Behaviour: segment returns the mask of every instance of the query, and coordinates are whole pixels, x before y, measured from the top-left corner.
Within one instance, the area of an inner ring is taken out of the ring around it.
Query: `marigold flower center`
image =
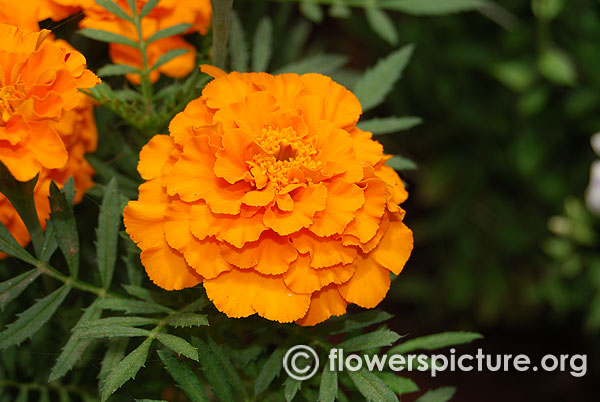
[[[251,166],[258,168],[261,175],[266,178],[279,189],[289,184],[302,182],[303,178],[302,171],[306,169],[313,170],[318,170],[321,166],[321,162],[316,160],[317,151],[314,142],[308,137],[301,138],[296,131],[291,127],[281,129],[270,127],[264,129],[255,138],[255,143],[259,146],[260,150],[253,158]]]
[[[4,126],[9,119],[10,119],[14,112],[20,105],[24,99],[24,95],[23,91],[13,85],[7,85],[0,88],[0,126]]]

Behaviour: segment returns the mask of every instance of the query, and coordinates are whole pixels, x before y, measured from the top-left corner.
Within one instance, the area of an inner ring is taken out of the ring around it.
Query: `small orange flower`
[[[73,50],[68,50],[49,40],[45,40],[50,32],[45,30],[40,32],[26,33],[16,27],[0,24],[0,113],[0,160],[18,181],[27,181],[34,177],[43,169],[62,169],[68,161],[68,152],[64,142],[53,124],[60,119],[66,111],[72,110],[80,104],[81,96],[79,89],[92,87],[100,81],[93,73],[86,69],[84,56]]]
[[[156,135],[141,151],[138,169],[145,182],[140,187],[139,199],[129,203],[124,212],[126,230],[142,250],[141,259],[151,280],[159,286],[169,290],[193,286],[203,281],[208,296],[219,310],[231,317],[245,317],[256,313],[270,320],[313,325],[345,312],[348,302],[371,309],[383,300],[390,286],[390,272],[399,275],[413,248],[412,232],[402,223],[404,212],[399,206],[408,196],[398,175],[387,165],[382,146],[371,138],[372,134],[356,128],[362,108],[353,94],[327,77],[319,74],[286,74],[275,76],[264,73],[225,73],[213,67],[204,67],[216,78],[204,88],[202,97],[191,102],[170,124],[170,135]]]
[[[211,16],[210,0],[160,0],[152,11],[142,19],[142,35],[145,40],[158,31],[175,25],[184,23],[193,25],[189,32],[206,33],[210,24]],[[185,54],[177,57],[153,71],[150,78],[153,82],[157,80],[161,73],[173,77],[182,77],[190,73],[195,66],[196,54],[195,48],[178,35],[159,40],[148,45],[147,52],[149,67],[153,66],[159,58],[170,50],[183,48],[189,51]],[[129,38],[135,41],[139,40],[138,34],[133,24],[117,17],[98,5],[85,3],[83,7],[86,15],[80,24],[82,28],[89,28],[102,30],[118,34]],[[126,64],[140,69],[143,67],[142,56],[138,50],[125,45],[117,44],[110,44],[109,51],[112,61],[116,64]],[[126,0],[115,0],[118,5],[131,14]],[[131,74],[127,77],[134,83],[139,84],[141,78],[137,75]],[[146,4],[147,0],[137,0],[138,11]]]

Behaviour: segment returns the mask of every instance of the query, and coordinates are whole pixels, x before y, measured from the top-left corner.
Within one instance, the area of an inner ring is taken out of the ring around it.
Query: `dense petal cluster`
[[[275,76],[264,73],[225,73],[212,67],[204,68],[216,78],[204,88],[202,97],[193,101],[171,121],[170,135],[157,135],[142,149],[138,169],[145,182],[140,186],[139,199],[129,203],[124,213],[126,230],[142,250],[141,259],[151,280],[159,286],[171,290],[193,286],[203,281],[208,296],[219,310],[231,317],[245,317],[256,313],[271,320],[312,325],[345,312],[348,302],[372,309],[385,297],[390,285],[390,272],[399,275],[413,248],[412,232],[403,224],[404,212],[399,206],[407,197],[402,181],[385,163],[388,158],[371,134],[356,127],[362,108],[353,94],[327,77],[319,74],[286,74]]]
[[[15,27],[0,23],[0,160],[10,171],[17,180],[24,181],[32,179],[43,169],[61,169],[66,165],[68,158],[68,150],[56,127],[56,123],[63,117],[64,113],[77,108],[81,101],[80,88],[91,88],[100,81],[93,73],[86,69],[85,57],[71,48],[66,48],[47,38],[49,31],[26,33]]]
[[[142,19],[142,34],[145,41],[158,31],[179,24],[191,24],[190,32],[198,32],[205,35],[211,22],[211,11],[210,0],[160,0],[150,13]],[[189,51],[183,55],[175,58],[151,72],[151,81],[156,81],[161,73],[173,77],[182,77],[190,73],[195,66],[196,54],[195,48],[180,36],[173,36],[150,43],[147,49],[147,55],[149,67],[153,66],[161,56],[171,50],[183,48]],[[134,25],[117,17],[92,1],[87,0],[81,3],[86,16],[80,23],[81,27],[103,30],[127,37],[135,41],[139,41],[139,37]],[[115,64],[125,64],[141,69],[143,65],[142,57],[139,51],[126,45],[111,43],[109,47],[110,56]],[[130,11],[127,0],[115,0],[115,2],[130,14]],[[131,74],[127,76],[132,82],[139,83],[139,76]],[[146,4],[147,0],[137,0],[138,11]]]

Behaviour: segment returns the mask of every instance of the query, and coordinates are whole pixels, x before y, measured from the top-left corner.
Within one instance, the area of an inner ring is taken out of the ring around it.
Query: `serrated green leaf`
[[[356,371],[348,371],[348,375],[360,393],[365,397],[367,401],[380,402],[397,402],[398,398],[390,388],[378,377],[375,374],[363,369]]]
[[[291,402],[294,398],[300,389],[302,384],[302,381],[297,380],[290,377],[289,377],[284,381],[283,385],[284,389],[284,395],[285,399],[287,402]]]
[[[390,354],[403,354],[417,350],[433,350],[443,348],[449,346],[457,345],[471,342],[484,337],[480,334],[472,332],[444,332],[442,333],[430,335],[408,340],[392,348],[387,352]]]
[[[155,318],[143,317],[128,316],[126,317],[110,317],[98,319],[89,320],[78,324],[74,327],[74,330],[89,329],[95,327],[106,327],[115,326],[119,327],[121,326],[132,327],[150,325],[158,324],[160,320]]]
[[[20,295],[41,273],[37,268],[0,283],[0,310],[4,310],[5,306]]]
[[[115,65],[113,64],[108,64],[98,69],[97,74],[98,76],[102,77],[115,76],[129,74],[141,74],[140,70],[134,67],[127,65],[123,64],[119,64]]]
[[[255,381],[254,388],[255,395],[260,394],[266,390],[272,382],[280,373],[282,369],[283,365],[283,358],[285,354],[285,349],[277,348],[266,361],[263,366],[258,376]]]
[[[75,218],[72,207],[68,201],[64,192],[60,191],[54,182],[50,182],[50,200],[51,213],[50,218],[53,227],[56,231],[56,235],[60,240],[59,247],[68,265],[71,276],[77,277],[79,270],[79,261],[80,249],[79,238]]]
[[[255,33],[253,42],[252,65],[252,72],[263,72],[267,71],[272,52],[273,32],[273,25],[271,20],[267,15],[260,20]]]
[[[76,363],[81,357],[92,341],[89,339],[78,339],[73,336],[71,336],[63,348],[61,353],[58,357],[50,373],[48,381],[55,381],[62,377],[73,368]],[[84,312],[75,326],[78,326],[90,320],[95,320],[101,316],[102,310],[96,306],[96,303],[92,303]]]
[[[409,61],[414,49],[413,45],[407,45],[400,49],[393,52],[384,58],[379,60],[374,67],[369,69],[356,84],[353,91],[359,100],[364,111],[371,109],[381,103],[393,88],[395,84],[401,77],[403,72]]]
[[[142,18],[148,15],[154,8],[157,4],[158,4],[159,0],[150,0],[146,2],[146,3],[142,8],[139,14],[140,18]]]
[[[456,390],[454,387],[442,387],[437,389],[429,391],[416,400],[414,402],[444,402],[449,401],[453,397]]]
[[[180,48],[178,49],[173,49],[169,51],[161,56],[159,58],[153,66],[152,65],[151,71],[155,70],[159,68],[172,60],[185,54],[190,50],[184,48]]]
[[[398,171],[409,170],[413,170],[417,169],[417,165],[410,159],[395,155],[385,163],[389,166]]]
[[[41,247],[39,259],[42,264],[47,264],[52,256],[58,248],[58,241],[56,237],[56,231],[51,221],[47,221],[46,228],[44,236],[44,240]]]
[[[128,5],[132,13],[132,14],[137,15],[137,0],[127,0]]]
[[[107,376],[114,367],[122,360],[125,355],[126,348],[129,342],[129,338],[117,338],[109,340],[108,347],[101,362],[100,371],[98,375],[100,389]]]
[[[228,381],[230,385],[232,385],[235,390],[247,400],[247,392],[241,378],[237,371],[231,362],[228,356],[225,352],[221,347],[217,345],[211,337],[207,335],[208,345],[213,355],[216,356],[221,366],[224,371]]]
[[[94,29],[86,28],[85,29],[79,30],[78,33],[83,36],[91,39],[103,42],[123,44],[124,45],[133,47],[138,48],[139,44],[136,42],[124,36],[119,35],[111,32]]]
[[[402,337],[398,334],[388,329],[382,329],[366,334],[356,336],[344,341],[337,346],[345,351],[358,351],[389,346]]]
[[[146,337],[152,333],[147,330],[139,328],[124,326],[113,325],[109,326],[99,326],[98,325],[89,327],[83,326],[75,329],[73,335],[74,339],[99,338],[130,337]]]
[[[386,12],[376,7],[367,7],[365,10],[366,18],[369,25],[379,36],[391,45],[396,45],[398,42],[398,34],[393,22]]]
[[[167,324],[176,327],[185,327],[204,326],[208,326],[209,324],[208,320],[206,315],[202,315],[193,313],[176,313],[168,317],[166,321]]]
[[[178,311],[183,312],[194,312],[199,311],[205,307],[210,304],[210,302],[207,297],[203,295],[193,302],[185,306]]]
[[[331,371],[329,362],[326,362],[323,369],[319,388],[319,395],[318,402],[335,402],[338,394],[338,376],[337,371]]]
[[[145,364],[152,341],[150,338],[145,340],[142,344],[120,361],[108,374],[102,386],[101,393],[101,398],[102,402],[106,401],[110,395],[111,395],[126,382],[130,379],[134,378],[138,372]]]
[[[9,255],[20,259],[23,261],[36,266],[37,262],[36,259],[19,244],[14,238],[10,232],[1,221],[0,224],[0,251]],[[1,303],[1,295],[0,297],[0,305]]]
[[[197,347],[199,360],[202,368],[202,371],[204,375],[214,392],[221,401],[234,401],[233,391],[227,379],[227,374],[222,366],[218,357],[202,339],[193,336],[192,341],[193,345]]]
[[[98,219],[98,226],[96,232],[97,241],[96,245],[97,259],[97,263],[103,288],[109,288],[112,280],[117,254],[117,249],[121,216],[122,213],[118,185],[116,178],[112,178],[107,185],[106,185]]]
[[[158,350],[158,354],[164,365],[167,371],[189,398],[193,402],[209,402],[202,384],[187,364],[180,360],[175,358],[170,352],[166,351]]]
[[[470,11],[478,9],[491,3],[485,0],[404,0],[381,0],[378,4],[381,8],[385,8],[390,10],[401,11],[408,14],[417,15],[443,15],[453,13]]]
[[[402,395],[408,393],[415,392],[419,390],[418,386],[410,379],[401,377],[396,374],[387,372],[376,372],[375,374],[385,382],[396,395]]]
[[[409,116],[405,117],[398,117],[376,118],[359,122],[357,126],[362,130],[371,132],[375,135],[380,135],[394,133],[410,129],[422,123],[422,119],[418,117]]]
[[[151,314],[163,312],[168,313],[174,311],[167,307],[159,305],[155,303],[133,300],[129,300],[113,298],[107,298],[101,300],[99,303],[99,307],[108,310],[119,311],[123,311],[129,314]]]
[[[246,36],[241,22],[238,16],[234,11],[231,15],[230,26],[229,45],[232,70],[242,72],[246,72],[248,69],[248,58],[249,58],[246,40]]]
[[[177,35],[183,34],[193,26],[192,24],[188,24],[182,23],[184,24],[179,24],[160,30],[156,32],[145,41],[147,45],[158,40]]]
[[[393,317],[392,315],[386,312],[377,310],[372,310],[349,316],[343,316],[331,321],[325,323],[322,328],[323,332],[333,335],[335,334],[346,333],[360,329],[386,321]]]
[[[96,0],[96,3],[111,13],[124,20],[131,22],[133,21],[132,17],[124,10],[121,7],[111,0]]]
[[[162,344],[176,353],[184,356],[196,361],[198,361],[198,351],[195,347],[185,340],[177,336],[163,333],[158,333],[155,338],[162,343]]]
[[[323,11],[320,5],[306,1],[299,4],[299,9],[304,16],[311,21],[316,23],[320,23],[323,21],[324,15]]]
[[[274,74],[295,73],[299,74],[314,73],[318,73],[327,75],[332,73],[347,63],[348,56],[331,54],[318,54],[320,55],[310,56],[305,58],[301,61],[289,64],[277,70]]]
[[[37,332],[52,316],[68,294],[71,288],[64,284],[63,286],[38,301],[32,306],[19,315],[17,320],[7,326],[5,330],[0,333],[0,349],[6,349],[11,346],[19,344]]]

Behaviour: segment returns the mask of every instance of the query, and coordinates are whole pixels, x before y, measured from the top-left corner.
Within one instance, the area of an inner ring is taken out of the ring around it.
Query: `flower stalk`
[[[213,40],[212,59],[213,65],[224,70],[227,56],[227,45],[230,19],[232,8],[233,0],[211,0],[211,4],[213,11],[213,21],[212,30]]]

